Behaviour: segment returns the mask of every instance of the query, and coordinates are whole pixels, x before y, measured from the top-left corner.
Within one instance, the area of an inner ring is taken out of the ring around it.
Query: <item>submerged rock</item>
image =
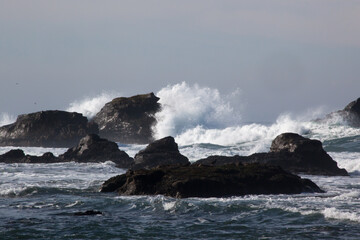
[[[91,134],[86,136],[79,141],[78,145],[74,147],[69,149],[63,154],[59,156],[59,159],[64,161],[87,162],[99,162],[112,161],[117,164],[118,167],[125,168],[129,168],[133,163],[133,159],[125,152],[120,150],[117,144],[113,142],[101,138],[95,134]]]
[[[295,175],[291,174],[276,166],[269,166],[258,164],[251,164],[245,165],[239,164],[237,165],[212,166],[196,165],[176,167],[162,167],[149,170],[142,169],[134,171],[130,170],[125,174],[114,177],[105,182],[101,188],[101,192],[109,192],[116,191],[121,195],[155,195],[159,194],[178,198],[197,197],[218,197],[241,196],[251,194],[298,194],[304,192],[323,192],[316,184],[307,179],[302,179]]]
[[[283,133],[275,138],[272,143],[269,153],[258,153],[248,156],[235,156],[231,157],[221,156],[213,156],[196,161],[193,165],[216,165],[214,166],[229,164],[240,163],[259,163],[277,166],[279,166],[288,171],[295,173],[300,173],[314,175],[343,176],[348,176],[347,171],[338,167],[336,162],[329,156],[323,148],[321,141],[306,138],[294,133]]]
[[[98,215],[102,215],[103,213],[99,211],[93,210],[88,210],[84,212],[75,212],[74,215],[77,216],[87,216]]]
[[[188,158],[182,155],[178,150],[178,146],[173,137],[169,136],[158,140],[151,143],[144,149],[140,151],[135,155],[134,160],[134,165],[132,168],[133,170],[140,169],[150,169],[156,167],[170,165],[181,166],[190,164]]]
[[[0,146],[21,146],[44,147],[69,147],[74,145],[83,137],[88,134],[98,132],[98,126],[94,123],[89,123],[86,117],[81,114],[73,112],[72,113],[64,111],[41,111],[41,112],[19,115],[15,123],[0,127]]]
[[[114,99],[103,107],[99,113],[94,117],[93,121],[97,123],[99,127],[99,135],[112,141],[130,144],[145,144],[153,141],[152,126],[157,122],[154,116],[156,112],[160,110],[159,98],[152,93],[139,95],[128,98],[124,97]]]

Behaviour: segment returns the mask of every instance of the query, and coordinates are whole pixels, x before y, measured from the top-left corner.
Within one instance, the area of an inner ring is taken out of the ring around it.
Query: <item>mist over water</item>
[[[16,117],[7,113],[1,113],[0,116],[0,127],[6,125],[10,124],[16,121]]]
[[[157,123],[154,129],[154,131],[156,138],[160,138],[171,135],[172,136],[176,136],[190,129],[202,126],[206,126],[208,128],[222,128],[239,124],[241,119],[240,114],[234,111],[233,107],[224,98],[217,89],[213,89],[196,85],[190,86],[185,82],[182,83],[168,86],[160,90],[156,95],[160,98],[159,102],[162,106],[162,110],[156,114]]]
[[[112,92],[102,92],[102,93],[94,97],[86,97],[80,100],[75,100],[74,102],[70,103],[68,108],[65,110],[71,112],[76,112],[81,113],[85,116],[90,119],[96,115],[106,103],[117,97],[122,96],[118,93]]]

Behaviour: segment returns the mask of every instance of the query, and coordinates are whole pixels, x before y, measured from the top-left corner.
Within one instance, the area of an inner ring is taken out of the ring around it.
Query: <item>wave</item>
[[[72,112],[76,112],[81,113],[85,116],[89,118],[91,118],[95,116],[107,102],[109,102],[110,101],[121,94],[114,92],[104,92],[94,97],[86,97],[80,100],[77,100],[71,103],[70,104],[66,111]]]
[[[162,106],[162,110],[156,114],[157,123],[154,129],[154,131],[156,138],[160,138],[171,135],[172,136],[176,136],[187,130],[200,126],[205,126],[209,128],[222,128],[240,123],[240,114],[237,113],[230,104],[220,93],[217,89],[213,89],[196,85],[190,86],[185,82],[182,83],[168,86],[160,90],[156,95],[160,98],[159,102]]]
[[[0,116],[0,127],[6,125],[13,123],[16,121],[16,117],[8,113],[1,113]]]
[[[343,121],[336,117],[323,121],[312,121],[325,113],[322,108],[308,110],[307,112],[296,115],[290,113],[282,114],[271,124],[254,123],[246,124],[241,124],[241,114],[231,104],[228,96],[220,94],[218,90],[200,86],[195,84],[191,86],[184,82],[180,84],[170,85],[160,90],[157,94],[160,98],[160,102],[162,105],[162,110],[155,115],[157,122],[156,126],[153,128],[156,139],[170,135],[175,137],[176,141],[182,146],[205,143],[214,144],[224,146],[232,146],[242,144],[248,145],[245,152],[249,154],[261,151],[267,151],[273,139],[280,134],[286,132],[292,132],[323,141],[327,141],[340,138],[360,135],[360,129],[350,127]]]

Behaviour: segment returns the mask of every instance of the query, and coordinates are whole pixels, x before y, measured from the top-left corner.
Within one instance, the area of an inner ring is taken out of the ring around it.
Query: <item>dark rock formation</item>
[[[18,149],[12,150],[0,156],[0,162],[7,163],[47,163],[70,162],[72,161],[85,163],[90,162],[99,162],[112,161],[117,164],[117,167],[124,168],[128,168],[133,165],[134,161],[123,151],[121,151],[116,143],[108,141],[105,139],[101,139],[98,135],[90,134],[80,140],[79,144],[75,147],[68,149],[68,151],[58,157],[56,157],[50,152],[44,154],[40,156],[25,155],[22,149]]]
[[[360,127],[360,98],[358,98],[358,99],[348,104],[341,112],[345,120],[352,126],[356,127]]]
[[[196,166],[168,167],[156,168],[149,170],[144,169],[135,171],[130,170],[125,174],[111,178],[103,184],[101,191],[106,192],[116,191],[121,195],[155,195],[160,194],[168,196],[180,198],[193,197],[217,197],[240,196],[251,194],[296,194],[304,192],[323,192],[316,184],[307,179],[302,179],[295,175],[291,174],[276,166],[268,166],[257,164],[251,164],[245,165],[239,164],[240,165],[208,166]]]
[[[138,169],[149,169],[160,166],[173,165],[179,166],[186,165],[190,164],[188,158],[180,154],[177,143],[175,142],[174,138],[169,136],[153,142],[144,149],[140,151],[135,156],[134,160],[135,164],[132,168],[133,170]]]
[[[350,125],[350,126],[359,128],[360,126],[360,98],[358,98],[358,99],[350,103],[342,110],[330,113],[331,114],[326,115],[324,119],[317,119],[318,122],[327,121],[327,120],[340,117]]]
[[[325,151],[322,147],[321,141],[309,139],[293,133],[285,133],[276,137],[273,141],[269,153],[256,153],[247,157],[241,156],[226,157],[224,156],[212,156],[205,159],[202,159],[194,163],[194,165],[215,165],[215,166],[227,164],[242,163],[259,163],[277,166],[279,166],[288,171],[295,173],[301,173],[315,175],[342,176],[348,176],[347,170],[338,168],[337,164]]]
[[[69,147],[75,145],[81,138],[90,133],[97,133],[98,129],[96,123],[88,123],[88,119],[81,114],[73,112],[72,113],[63,111],[43,111],[29,114],[19,115],[15,123],[0,127],[0,146],[28,146],[51,147]]]
[[[112,161],[116,163],[118,167],[125,168],[129,168],[133,163],[133,159],[128,156],[128,154],[118,148],[118,145],[114,142],[109,141],[105,139],[100,138],[99,135],[91,134],[81,139],[78,145],[74,147],[69,149],[63,154],[59,156],[59,159],[64,161],[87,162],[99,162]]]
[[[98,215],[102,215],[103,213],[99,211],[93,210],[88,210],[84,212],[75,212],[74,215],[77,216],[89,216]]]
[[[37,156],[27,155],[24,154],[23,150],[19,149],[14,149],[2,155],[0,155],[0,162],[7,163],[54,163],[58,162],[58,159],[53,154],[49,152],[45,153],[41,156]]]
[[[135,144],[145,144],[151,142],[153,139],[152,127],[156,122],[154,115],[156,112],[160,110],[160,105],[158,102],[159,98],[152,93],[140,95],[127,98],[123,97],[114,99],[103,107],[99,113],[97,113],[93,120],[95,122],[99,125],[100,136],[116,142]]]

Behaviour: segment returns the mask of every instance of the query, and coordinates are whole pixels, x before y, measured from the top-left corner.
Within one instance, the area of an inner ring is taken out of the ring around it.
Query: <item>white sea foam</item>
[[[190,86],[184,82],[183,83],[165,87],[158,92],[156,96],[160,97],[160,102],[162,105],[162,111],[158,112],[156,115],[158,122],[154,129],[155,134],[157,138],[168,136],[175,136],[189,129],[192,129],[199,126],[205,126],[208,128],[223,128],[231,125],[235,125],[240,122],[240,115],[235,112],[228,101],[225,101],[217,89],[213,89],[196,85]]]
[[[77,189],[98,188],[102,181],[106,180],[112,176],[124,173],[123,169],[116,168],[114,163],[110,162],[102,163],[77,163],[71,162],[69,163],[43,164],[0,164],[0,168],[2,172],[2,177],[0,183],[0,196],[17,196],[24,193],[28,195],[34,194],[37,188]]]
[[[343,220],[348,220],[353,221],[360,222],[360,216],[359,214],[355,212],[351,212],[340,210],[334,207],[330,207],[332,208],[325,208],[322,212],[322,213],[325,217],[326,218],[336,219]]]
[[[91,118],[95,116],[107,102],[111,101],[114,98],[121,95],[115,92],[104,92],[94,97],[86,97],[80,100],[77,100],[69,104],[71,105],[65,110],[71,112],[76,112],[81,113],[85,116],[89,118]]]
[[[215,144],[223,146],[235,146],[240,144],[247,145],[247,148],[242,148],[246,154],[261,151],[267,151],[273,139],[278,135],[285,132],[293,132],[323,141],[344,137],[360,135],[360,129],[354,128],[348,126],[338,119],[333,119],[326,122],[310,121],[324,115],[324,108],[318,108],[309,110],[296,116],[292,114],[281,114],[273,124],[260,124],[256,123],[248,124],[242,124],[240,121],[240,113],[234,110],[226,96],[221,95],[218,90],[196,85],[191,86],[184,82],[183,83],[165,87],[158,92],[162,106],[162,111],[156,114],[157,122],[154,131],[156,138],[160,138],[170,135],[175,137],[177,142],[183,146],[194,144],[206,143]]]
[[[348,172],[353,173],[360,174],[360,153],[358,152],[329,152],[329,155],[337,162],[339,167],[341,168],[345,168]]]
[[[10,124],[16,121],[16,117],[8,113],[1,113],[0,116],[0,127],[6,125]]]
[[[278,135],[285,132],[295,132],[300,134],[304,134],[308,131],[303,124],[293,120],[287,115],[281,115],[274,124],[268,126],[261,124],[249,124],[241,126],[229,127],[222,129],[207,129],[201,126],[189,129],[178,135],[176,137],[177,142],[181,145],[199,143],[207,143],[216,144],[224,146],[228,146],[235,145],[240,143],[245,144],[251,142],[250,148],[248,149],[249,153],[267,150],[272,140]]]

